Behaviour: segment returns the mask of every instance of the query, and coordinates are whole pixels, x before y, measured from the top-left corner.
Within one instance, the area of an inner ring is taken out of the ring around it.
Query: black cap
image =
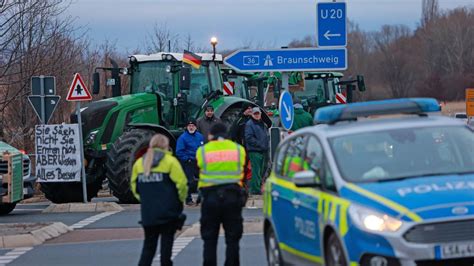
[[[197,125],[196,120],[193,118],[189,118],[187,124],[187,125],[192,124]]]
[[[214,107],[213,106],[209,104],[209,105],[206,106],[206,110],[210,109],[213,110],[214,110]]]
[[[213,125],[210,130],[210,134],[214,136],[215,138],[220,137],[226,138],[227,134],[227,127],[225,124],[221,123],[216,123],[218,124]]]

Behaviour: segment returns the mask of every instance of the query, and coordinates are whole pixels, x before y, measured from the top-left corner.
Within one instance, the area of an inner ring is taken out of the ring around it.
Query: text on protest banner
[[[38,182],[79,182],[81,174],[81,165],[79,133],[79,129],[77,124],[62,124],[58,125],[37,125],[35,129],[36,166],[36,174]]]

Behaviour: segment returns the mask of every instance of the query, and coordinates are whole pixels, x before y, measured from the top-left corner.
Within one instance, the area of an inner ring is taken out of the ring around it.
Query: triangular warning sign
[[[85,85],[79,73],[76,73],[66,98],[67,101],[83,101],[92,100],[92,97],[89,91]]]

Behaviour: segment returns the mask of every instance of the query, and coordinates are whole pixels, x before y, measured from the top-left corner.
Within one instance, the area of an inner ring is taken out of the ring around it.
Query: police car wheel
[[[325,265],[330,266],[347,266],[346,260],[345,257],[343,250],[342,245],[337,236],[333,232],[329,237],[326,243],[325,248]]]
[[[284,265],[284,263],[282,259],[281,254],[278,243],[278,241],[276,238],[274,231],[270,228],[266,236],[266,249],[268,265],[271,266],[279,266]]]

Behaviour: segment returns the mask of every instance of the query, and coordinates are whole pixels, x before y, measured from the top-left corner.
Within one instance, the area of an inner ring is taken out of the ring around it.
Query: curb
[[[125,210],[121,206],[114,202],[100,202],[96,203],[77,203],[55,204],[50,204],[47,208],[43,210],[43,213],[59,213],[82,212],[104,212],[121,211]]]
[[[55,222],[39,229],[34,230],[30,232],[22,234],[12,235],[0,236],[0,248],[7,248],[28,247],[42,244],[44,242],[49,239],[56,237],[73,230],[61,222]]]

